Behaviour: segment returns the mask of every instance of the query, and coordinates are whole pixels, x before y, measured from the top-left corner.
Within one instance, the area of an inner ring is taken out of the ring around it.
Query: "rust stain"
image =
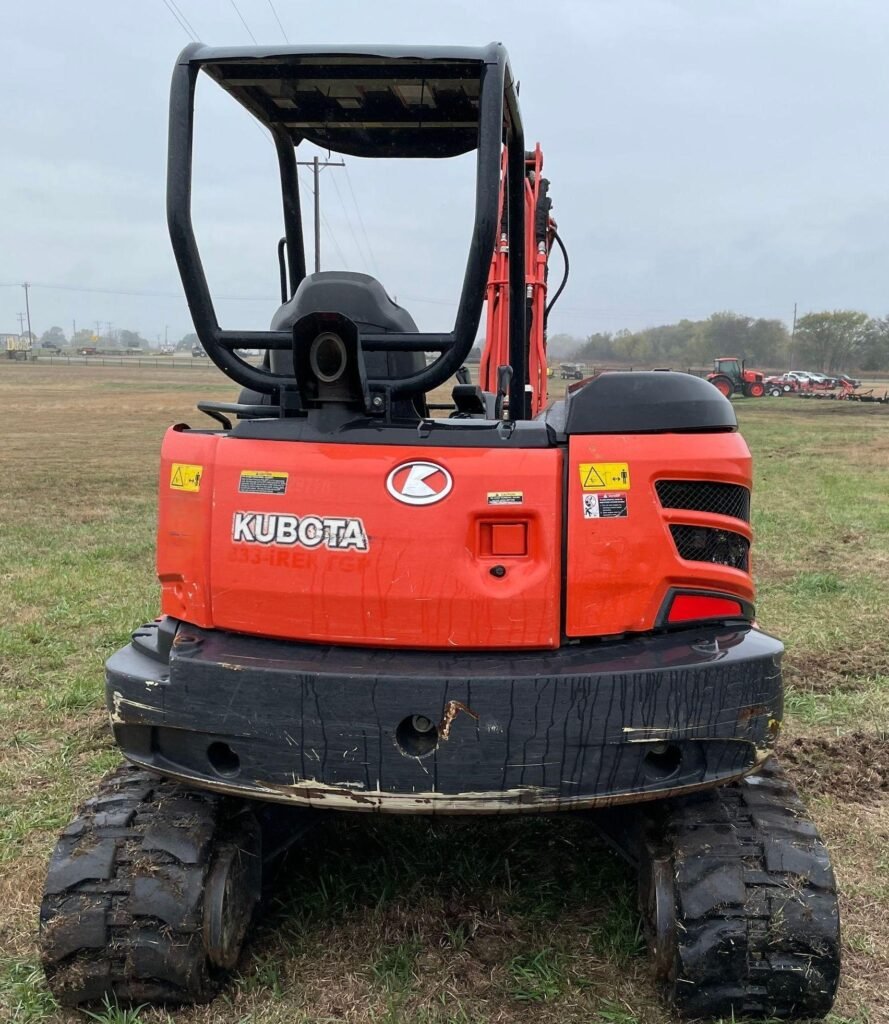
[[[751,705],[740,708],[738,712],[738,720],[739,724],[746,723],[753,719],[770,713],[770,709],[765,705],[759,704],[757,705]]]
[[[479,715],[460,701],[452,700],[446,705],[443,717],[438,727],[439,740],[445,742],[449,739],[450,729],[459,712],[463,712],[469,716],[475,721],[479,721]]]

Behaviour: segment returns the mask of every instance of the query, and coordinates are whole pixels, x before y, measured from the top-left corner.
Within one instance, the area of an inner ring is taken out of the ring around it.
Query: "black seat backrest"
[[[292,299],[279,308],[272,320],[271,330],[287,331],[304,315],[319,312],[337,312],[353,320],[361,330],[374,333],[396,332],[401,333],[416,333],[418,328],[410,314],[392,300],[378,281],[369,275],[344,271],[322,271],[304,277]],[[364,354],[368,377],[387,378],[408,376],[425,368],[425,358],[422,352],[369,352]],[[293,355],[289,350],[272,350],[271,355],[271,369],[277,373],[293,374]]]

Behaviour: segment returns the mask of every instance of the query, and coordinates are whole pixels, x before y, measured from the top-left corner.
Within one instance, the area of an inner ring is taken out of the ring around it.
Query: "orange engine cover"
[[[748,447],[738,433],[573,436],[570,440],[569,453],[565,634],[571,637],[612,635],[652,629],[671,588],[701,589],[735,596],[750,603],[754,595],[751,574],[747,571],[710,561],[688,561],[680,557],[669,531],[672,524],[726,530],[749,541],[752,535],[748,523],[712,512],[664,508],[657,498],[656,483],[665,480],[728,483],[750,488],[752,466]]]
[[[158,563],[163,613],[199,626],[286,639],[365,646],[459,649],[555,648],[566,639],[646,632],[665,624],[668,604],[677,591],[734,598],[750,609],[755,594],[749,564],[749,514],[659,500],[661,484],[705,489],[712,484],[749,495],[752,462],[746,444],[738,433],[598,435],[571,436],[566,447],[538,449],[323,443],[248,439],[219,433],[171,429],[164,440],[160,483]],[[683,548],[679,534],[722,538],[719,542],[743,546],[743,568],[714,553]]]
[[[175,429],[167,432],[162,451],[159,512],[158,563],[163,613],[203,626],[288,639],[371,646],[445,648],[546,648],[560,645],[560,622],[563,450],[555,449],[436,448],[264,441]]]

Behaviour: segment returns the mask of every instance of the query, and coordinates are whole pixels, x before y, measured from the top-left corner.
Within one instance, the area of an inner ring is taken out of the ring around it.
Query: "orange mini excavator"
[[[50,862],[41,913],[42,956],[52,991],[69,1006],[103,1000],[174,1003],[209,999],[240,954],[270,855],[324,813],[523,814],[587,810],[639,869],[641,913],[661,985],[677,1010],[694,1017],[822,1015],[830,1008],[839,975],[837,896],[826,849],[771,753],[782,716],[781,644],[755,627],[750,556],[751,461],[729,401],[705,380],[672,372],[608,373],[572,384],[558,401],[546,397],[546,268],[556,233],[539,148],[526,152],[514,77],[503,47],[213,48],[194,43],[175,64],[170,110],[167,221],[196,331],[207,354],[243,390],[237,403],[202,402],[213,428],[176,425],[164,437],[161,459],[157,563],[163,613],[106,662],[107,701],[113,732],[128,764],[110,775],[62,834]],[[304,140],[338,153],[371,158],[476,156],[475,220],[453,329],[426,334],[371,276],[335,271],[306,273],[295,150]],[[193,97],[199,74],[211,77],[268,129],[276,144],[283,198],[282,304],[262,333],[220,328],[190,221]],[[465,369],[487,298],[487,334],[478,384]],[[457,376],[446,415],[431,416],[427,397]],[[263,350],[261,366],[241,353]]]

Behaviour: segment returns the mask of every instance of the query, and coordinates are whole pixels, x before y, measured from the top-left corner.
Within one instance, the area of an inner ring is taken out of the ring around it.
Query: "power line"
[[[181,17],[187,27],[192,33],[196,41],[200,38],[199,34],[175,0],[169,0],[172,6]]]
[[[367,273],[370,274],[370,266],[355,231],[352,223],[352,219],[347,209],[334,176],[331,180],[341,207],[343,211],[348,229],[351,235],[360,259]]]
[[[257,43],[256,36],[254,36],[236,3],[235,0],[230,0],[231,5],[237,14],[249,36],[256,45]]]
[[[189,38],[193,41],[197,41],[196,37],[190,29],[186,25],[168,1],[169,0],[162,0],[171,15],[177,22]]]
[[[361,214],[361,208],[357,201],[349,172],[347,163],[345,169],[346,180],[358,218],[360,227],[363,234],[375,273],[378,278],[380,277],[379,268],[373,248]]]
[[[118,295],[118,296],[184,299],[183,293],[143,289],[120,289],[71,284],[62,284],[42,282],[29,282],[27,286],[31,289],[37,288],[54,291],[66,291],[78,293]],[[219,295],[213,297],[220,301],[267,302],[275,297],[271,294],[264,296]],[[0,287],[13,287],[3,283]],[[13,286],[22,287],[21,283]]]
[[[322,210],[321,215],[321,220],[330,238],[344,268],[348,266],[348,261],[337,241],[336,237]]]
[[[336,167],[345,166],[343,161],[320,160],[316,155],[311,161],[296,161],[297,171],[301,167],[311,167],[313,172],[314,222],[315,259],[314,268],[317,273],[320,269],[320,226],[322,219],[340,256],[343,265],[347,262],[320,207],[320,170],[330,166]]]
[[[274,5],[273,0],[268,0],[268,3],[277,22],[285,41],[289,44],[289,40]]]
[[[140,289],[117,289],[64,283],[28,282],[30,289],[39,289],[137,297],[184,299],[182,292]],[[632,308],[592,307],[565,307],[559,312],[573,316],[605,315],[630,319],[640,319],[657,315],[676,316],[675,311],[666,307]],[[221,301],[254,302],[267,302],[275,298],[270,294],[266,296],[252,295],[215,295],[214,299]],[[447,300],[438,298],[404,295],[405,300],[434,305],[453,306],[457,305],[457,298]],[[327,218],[321,210],[321,222],[330,237],[332,243],[344,265],[348,262]],[[714,311],[710,308],[701,307],[695,310],[687,310],[683,316],[708,316]],[[0,282],[0,287],[21,288],[22,282]],[[306,189],[311,189],[310,184],[303,179]]]

